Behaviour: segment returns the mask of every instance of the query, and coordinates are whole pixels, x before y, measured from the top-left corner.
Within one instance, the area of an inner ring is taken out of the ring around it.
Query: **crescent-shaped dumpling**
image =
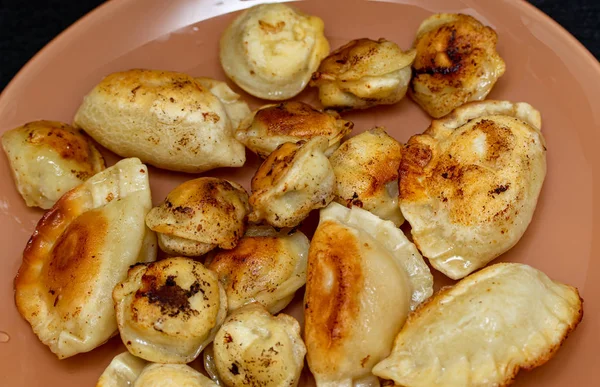
[[[381,378],[394,380],[395,384],[410,387],[436,387],[505,386],[511,383],[520,369],[530,369],[542,365],[554,355],[570,332],[574,330],[580,321],[583,313],[582,304],[577,289],[551,280],[544,273],[524,264],[510,263],[499,263],[486,268],[462,280],[454,286],[443,289],[412,314],[396,338],[392,354],[373,368],[373,373]]]
[[[23,253],[23,261],[15,280],[15,299],[18,310],[31,325],[38,338],[61,359],[94,349],[105,342],[116,333],[117,327],[112,301],[109,296],[116,284],[125,278],[130,265],[140,262],[147,262],[156,259],[156,237],[145,225],[144,219],[151,206],[151,199],[147,169],[138,159],[125,159],[90,178],[86,182],[63,195],[51,209],[41,218]]]
[[[141,373],[148,363],[148,362],[135,356],[128,352],[124,352],[114,357],[102,374],[97,382],[96,387],[127,387],[132,386],[135,381]]]
[[[248,93],[257,97],[270,100],[283,100],[291,98],[301,92],[308,83],[312,74],[317,68],[320,62],[329,52],[329,44],[324,35],[324,23],[319,17],[306,15],[284,4],[272,3],[253,6],[242,12],[228,27],[223,34],[220,41],[220,62],[227,76]]]
[[[531,221],[546,173],[546,151],[539,112],[526,103],[513,103],[505,101],[485,101],[464,105],[443,119],[433,121],[424,134],[413,136],[408,142],[400,167],[400,204],[403,215],[411,225],[413,240],[423,255],[428,258],[432,266],[453,279],[459,279],[480,268],[511,248],[519,241]]]
[[[147,264],[140,264],[130,269],[126,280],[118,284],[114,289],[113,296],[120,335],[127,349],[133,354],[148,361],[164,363],[187,363],[193,361],[207,344],[211,342],[218,328],[226,318],[227,304],[226,294],[215,273],[207,269],[200,263],[188,258],[174,257]]]
[[[431,295],[433,291],[433,277],[416,248],[392,222],[382,220],[369,212],[356,207],[349,209],[336,203],[332,203],[320,212],[320,221],[312,240],[309,252],[305,304],[305,329],[304,333],[309,368],[315,377],[318,386],[356,385],[360,382],[378,385],[371,373],[372,367],[390,354],[394,337],[400,330],[410,311]]]
[[[374,128],[351,138],[343,143],[329,158],[336,177],[335,201],[348,207],[357,206],[373,213],[383,219],[392,221],[398,227],[404,222],[404,218],[400,210],[398,200],[398,171],[403,150],[403,145],[387,134],[384,128]]]
[[[143,370],[131,387],[219,387],[213,381],[188,365],[182,364],[148,364]],[[128,385],[121,387],[128,387]]]
[[[335,111],[320,111],[303,102],[295,101],[289,101],[278,104],[263,106],[245,119],[237,129],[235,135],[237,140],[241,142],[264,159],[280,145],[286,142],[296,142],[300,140],[306,140],[318,136],[326,137],[329,141],[326,156],[332,153],[339,145],[342,138],[351,132],[354,123],[342,119]]]
[[[10,164],[12,173],[18,190],[28,206],[32,207],[36,206],[45,209],[50,209],[64,193],[82,183],[87,179],[105,168],[104,160],[89,137],[82,131],[60,122],[44,121],[35,121],[5,132],[2,136],[2,145]]]

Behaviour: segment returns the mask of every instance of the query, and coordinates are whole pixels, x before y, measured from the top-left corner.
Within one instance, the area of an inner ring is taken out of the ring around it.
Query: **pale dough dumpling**
[[[400,167],[400,204],[403,215],[410,224],[414,241],[423,255],[428,258],[432,266],[453,279],[459,279],[482,267],[514,246],[525,232],[532,218],[546,173],[546,151],[539,112],[526,103],[513,103],[505,101],[488,101],[465,104],[443,119],[433,121],[424,134],[413,136],[408,142]]]
[[[96,387],[131,387],[135,381],[146,366],[148,362],[131,354],[128,352],[124,352],[114,357],[113,359],[104,371],[97,382]]]
[[[215,273],[207,269],[200,263],[188,258],[176,257],[161,260],[150,264],[133,266],[129,271],[127,279],[116,286],[113,293],[117,320],[121,338],[128,350],[133,354],[148,361],[164,363],[187,363],[193,361],[207,344],[211,342],[218,328],[225,319],[227,312],[227,303],[226,294]]]
[[[160,168],[178,171],[197,173],[220,167],[239,167],[245,163],[245,147],[233,137],[236,124],[243,118],[244,112],[250,112],[244,102],[223,83],[205,78],[197,79],[185,74],[165,71],[135,69],[108,75],[85,97],[74,118],[74,124],[83,129],[103,146],[123,157],[138,157],[143,161]]]
[[[372,367],[390,354],[394,338],[404,323],[409,313],[433,293],[433,277],[416,248],[392,222],[382,220],[369,212],[356,207],[349,209],[336,203],[332,203],[321,211],[319,225],[314,234],[309,251],[305,305],[305,329],[304,333],[309,368],[315,377],[318,386],[349,386],[361,384],[378,385],[377,379],[371,374]]]
[[[82,183],[92,176],[105,168],[104,160],[89,137],[82,131],[63,123],[50,121],[35,121],[5,132],[2,136],[2,145],[10,164],[12,173],[18,190],[28,206],[49,209],[66,192]]]
[[[310,84],[319,88],[319,98],[324,107],[338,109],[362,109],[377,105],[398,103],[405,95],[411,78],[411,67],[416,55],[415,50],[402,51],[397,44],[382,38],[377,41],[365,38],[350,41],[350,42],[334,51],[322,61],[317,71],[313,74]]]
[[[293,298],[296,291],[306,283],[306,270],[309,242],[308,238],[300,231],[281,230],[279,233],[270,227],[254,227],[249,228],[246,234],[239,242],[236,247],[230,250],[220,250],[210,257],[205,266],[217,273],[227,295],[229,312],[237,309],[250,302],[258,302],[267,308],[270,313],[277,313],[287,306]]]
[[[278,147],[261,165],[252,180],[251,185],[252,192],[249,200],[252,210],[248,219],[255,224],[263,220],[275,227],[294,227],[307,217],[311,210],[325,207],[334,198],[335,175],[328,159],[324,153],[329,145],[325,137],[316,137],[307,141],[302,140],[296,143],[285,143]]]
[[[398,171],[404,146],[387,134],[384,128],[374,128],[351,138],[343,143],[330,157],[330,162],[335,173],[336,179],[335,201],[348,207],[355,206],[368,210],[383,219],[392,221],[396,226],[400,226],[404,221],[398,202]]]
[[[264,159],[280,145],[286,142],[296,142],[300,140],[306,140],[318,136],[326,137],[329,141],[326,153],[328,155],[338,147],[343,137],[350,133],[354,126],[352,122],[344,120],[334,111],[320,111],[303,102],[289,101],[278,104],[263,106],[245,119],[237,129],[235,135],[237,139]]]
[[[205,358],[205,362],[210,362],[205,367],[214,380],[220,380],[220,384],[231,387],[252,386],[273,387],[288,386],[293,387],[297,386],[304,363],[306,348],[300,336],[300,326],[297,320],[290,316],[282,313],[276,316],[271,315],[263,306],[257,303],[252,303],[234,311],[226,320],[217,333],[213,345],[213,355]]]
[[[156,259],[156,237],[145,225],[144,219],[151,206],[151,199],[147,168],[137,159],[126,159],[93,176],[84,183],[63,195],[51,209],[41,218],[23,253],[23,261],[14,283],[16,304],[20,313],[31,325],[35,333],[44,344],[61,359],[94,349],[105,342],[116,333],[117,327],[112,300],[108,297],[117,283],[125,278],[129,267],[139,262],[147,262]]]
[[[173,255],[200,256],[218,246],[227,249],[233,248],[244,234],[246,217],[249,211],[248,196],[245,190],[237,183],[222,179],[211,177],[203,177],[183,183],[170,192],[164,201],[158,206],[151,209],[146,218],[146,222],[149,228],[158,233],[158,239],[161,250]]]
[[[150,364],[144,368],[131,387],[219,387],[213,381],[188,365],[182,364]],[[128,385],[122,387],[130,387]]]
[[[492,28],[483,25],[476,19],[471,16],[462,14],[434,14],[421,23],[414,44],[417,53],[413,65],[413,77],[409,90],[409,96],[434,118],[442,117],[466,102],[483,100],[491,90],[500,76],[505,72],[505,63],[496,50],[497,34]]]
[[[373,373],[381,378],[394,380],[395,384],[410,387],[434,387],[505,386],[511,383],[520,369],[530,369],[542,365],[554,355],[570,332],[576,328],[583,315],[582,302],[576,288],[550,280],[544,273],[524,264],[510,263],[499,263],[486,268],[464,279],[454,286],[442,290],[411,315],[394,342],[394,349],[391,355],[373,368]]]
[[[293,97],[302,91],[308,83],[312,74],[317,68],[322,59],[329,53],[329,45],[324,35],[324,23],[319,17],[306,15],[284,4],[273,3],[256,5],[242,12],[225,31],[220,40],[220,62],[227,76],[248,93],[260,98],[271,100],[283,100]]]

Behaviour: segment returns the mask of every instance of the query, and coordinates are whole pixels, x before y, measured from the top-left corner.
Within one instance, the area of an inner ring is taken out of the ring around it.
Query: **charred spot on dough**
[[[80,163],[84,163],[88,161],[91,156],[91,152],[89,144],[85,136],[74,129],[71,129],[64,125],[58,125],[46,126],[49,124],[42,122],[28,133],[27,142],[36,145],[44,145],[48,146],[58,153],[63,159],[74,160]]]
[[[160,279],[153,275],[145,273],[142,277],[142,285],[135,295],[136,298],[146,298],[149,304],[157,305],[161,309],[161,313],[166,314],[171,317],[175,317],[181,314],[185,320],[192,316],[196,316],[200,313],[191,307],[189,299],[199,292],[202,292],[206,301],[207,298],[197,279],[188,290],[184,289],[175,282],[176,276],[171,275],[167,276],[164,284],[160,285]]]

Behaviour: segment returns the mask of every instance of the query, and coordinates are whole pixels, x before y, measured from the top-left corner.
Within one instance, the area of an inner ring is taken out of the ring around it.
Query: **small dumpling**
[[[114,357],[113,359],[104,371],[97,382],[96,387],[128,387],[132,385],[146,366],[148,362],[131,354],[128,352],[124,352]]]
[[[377,41],[365,38],[350,41],[350,42],[334,51],[322,61],[317,71],[313,74],[310,84],[319,88],[319,99],[324,107],[338,109],[363,109],[377,105],[398,103],[405,95],[411,78],[411,67],[416,55],[415,50],[402,51],[397,44],[382,38]]]
[[[582,317],[582,301],[576,289],[551,280],[544,273],[524,264],[510,263],[499,263],[486,268],[464,279],[454,286],[443,289],[411,315],[395,340],[392,354],[373,368],[373,373],[381,378],[394,380],[395,384],[410,387],[427,386],[461,387],[478,386],[505,386],[511,383],[520,369],[530,369],[542,365],[554,355],[568,335],[576,328]]]
[[[497,81],[505,73],[505,63],[496,50],[497,34],[491,27],[485,26],[472,16],[461,14],[442,14],[433,15],[423,21],[418,30],[414,46],[416,50],[416,57],[413,64],[413,76],[408,94],[430,115],[435,118],[442,117],[466,102],[484,100]]]
[[[343,143],[329,158],[336,177],[335,201],[348,207],[357,206],[369,211],[383,219],[392,221],[396,226],[400,226],[404,221],[398,202],[398,171],[404,146],[387,134],[384,128],[374,128],[351,138]]]
[[[184,364],[150,364],[144,368],[131,387],[217,387],[217,384],[201,373],[189,366]]]
[[[223,34],[220,41],[220,62],[227,76],[248,93],[257,97],[270,100],[283,100],[291,98],[301,92],[308,83],[312,74],[317,68],[322,59],[329,53],[329,44],[324,35],[324,23],[319,17],[306,15],[284,4],[272,3],[256,5],[242,12],[228,27]]]
[[[207,344],[211,342],[218,328],[225,319],[227,312],[227,303],[226,294],[215,273],[207,269],[200,263],[188,258],[176,257],[161,260],[153,263],[134,266],[130,269],[126,280],[115,286],[113,293],[117,321],[121,338],[130,353],[149,361],[164,363],[187,363],[193,361]]]
[[[286,142],[296,142],[300,140],[306,140],[318,136],[326,137],[329,141],[326,156],[332,153],[339,145],[342,138],[351,132],[354,125],[352,122],[344,120],[334,111],[320,111],[303,102],[289,101],[278,104],[263,106],[245,119],[235,132],[236,139],[264,159],[280,145]]]
[[[129,267],[138,262],[147,262],[156,259],[156,235],[145,226],[144,218],[151,207],[151,199],[147,168],[137,159],[126,159],[93,176],[84,183],[63,195],[49,211],[41,218],[23,253],[23,261],[14,282],[16,306],[21,315],[29,322],[40,341],[61,359],[92,350],[105,342],[116,333],[117,327],[112,300],[108,297],[117,283],[125,278]]]
[[[382,220],[369,212],[356,207],[349,209],[336,203],[332,203],[321,211],[319,224],[312,239],[309,252],[305,301],[305,328],[304,333],[309,368],[315,377],[318,386],[378,385],[378,381],[371,373],[372,367],[390,354],[394,338],[404,323],[409,313],[433,293],[433,277],[416,248],[392,222]]]
[[[252,210],[248,218],[252,223],[257,223],[263,220],[275,227],[294,227],[307,217],[311,210],[325,207],[334,198],[335,175],[328,159],[324,153],[329,145],[325,137],[316,137],[307,141],[302,140],[296,143],[287,142],[281,145],[263,162],[254,176],[251,183],[251,195],[249,200]]]
[[[138,157],[144,162],[164,169],[194,173],[198,173],[220,167],[241,167],[245,162],[245,147],[234,138],[235,125],[250,111],[243,101],[223,83],[205,78],[197,79],[185,74],[165,71],[133,69],[108,75],[86,95],[74,118],[74,125],[83,129],[101,145],[123,157]]]
[[[302,232],[285,230],[277,232],[270,227],[254,227],[249,228],[246,234],[239,242],[236,247],[230,250],[220,250],[210,257],[206,265],[211,270],[217,273],[222,284],[227,294],[229,312],[251,302],[259,302],[271,313],[277,313],[287,306],[293,298],[296,291],[306,283],[306,270],[309,240]]]
[[[212,346],[212,356],[205,356],[205,368],[214,380],[218,380],[219,384],[231,387],[244,386],[253,386],[272,387],[287,386],[294,387],[298,385],[303,366],[306,349],[300,335],[300,326],[297,320],[288,315],[281,313],[275,317],[265,310],[263,306],[257,303],[252,303],[234,311],[226,320],[217,333]]]
[[[244,234],[245,228],[245,221],[249,211],[248,195],[242,186],[234,182],[212,177],[202,177],[183,183],[170,192],[164,201],[158,206],[151,209],[146,218],[146,222],[149,228],[157,232],[159,245],[162,250],[173,255],[198,256],[202,255],[218,246],[227,249],[233,248]]]
[[[525,232],[532,218],[546,173],[546,148],[541,129],[540,113],[526,103],[514,103],[506,101],[483,101],[464,105],[442,119],[433,121],[424,134],[414,136],[408,141],[400,167],[400,204],[403,215],[410,224],[414,242],[433,267],[453,279],[459,279],[482,267],[514,246]]]
[[[35,121],[5,132],[2,136],[2,145],[10,164],[12,173],[18,190],[28,206],[49,209],[66,192],[82,183],[92,176],[105,168],[105,161],[89,137],[83,132],[63,123],[50,121]]]

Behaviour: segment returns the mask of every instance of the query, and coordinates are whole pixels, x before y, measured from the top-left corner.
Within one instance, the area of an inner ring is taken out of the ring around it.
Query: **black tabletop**
[[[82,16],[103,2],[102,0],[48,0],[44,2],[0,0],[0,90],[2,90],[10,80],[27,61],[49,41]],[[600,0],[529,0],[536,6],[549,15],[563,26],[585,45],[596,57],[600,59]],[[478,0],[482,1],[499,1],[497,0]]]

